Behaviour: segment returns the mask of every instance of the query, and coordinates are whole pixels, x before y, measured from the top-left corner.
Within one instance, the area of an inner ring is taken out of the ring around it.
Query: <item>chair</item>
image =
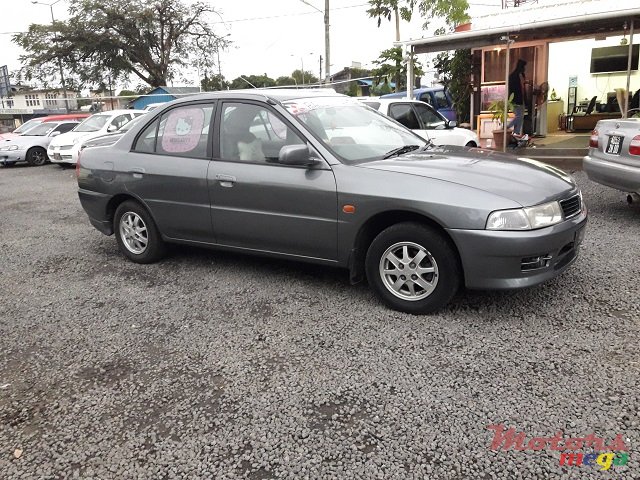
[[[566,132],[572,132],[578,130],[593,130],[599,120],[615,118],[620,118],[620,112],[604,113],[598,113],[594,111],[596,104],[597,96],[593,96],[589,102],[585,112],[575,112],[566,117]]]

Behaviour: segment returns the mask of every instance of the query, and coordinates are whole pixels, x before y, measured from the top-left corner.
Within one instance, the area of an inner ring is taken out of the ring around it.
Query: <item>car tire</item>
[[[47,155],[46,151],[42,148],[38,147],[33,147],[27,151],[26,158],[27,163],[32,166],[40,166],[44,165],[47,161]]]
[[[372,242],[366,254],[365,267],[368,283],[384,303],[393,309],[413,314],[426,314],[434,312],[448,304],[460,287],[462,276],[462,271],[457,253],[445,235],[435,228],[416,222],[403,222],[391,226],[379,233]]]
[[[146,209],[136,201],[129,200],[119,204],[114,216],[113,225],[119,249],[128,259],[136,263],[146,264],[156,262],[166,254],[166,246],[153,219]]]
[[[476,147],[478,146],[475,141],[470,141],[464,146],[469,147]]]

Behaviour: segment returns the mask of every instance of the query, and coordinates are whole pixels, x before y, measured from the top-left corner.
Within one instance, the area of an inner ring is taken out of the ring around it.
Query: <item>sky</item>
[[[304,65],[304,69],[319,74],[319,56],[324,54],[324,15],[300,0],[211,0],[211,4],[220,14],[222,19],[214,18],[216,31],[221,35],[228,35],[233,44],[220,54],[221,73],[229,80],[241,75],[266,74],[273,78],[288,74]],[[378,29],[376,20],[366,15],[367,0],[330,0],[331,73],[335,73],[355,62],[360,62],[364,68],[370,67],[381,51],[392,47],[395,36],[394,23],[384,20]],[[3,21],[0,27],[0,65],[8,65],[10,72],[21,67],[18,58],[21,53],[18,47],[11,42],[11,32],[25,31],[30,23],[50,23],[50,9],[47,5],[33,4],[31,0],[0,0]],[[411,23],[401,22],[401,36],[402,40],[431,36],[432,32],[422,30],[423,19],[415,18]],[[500,12],[501,0],[469,0],[471,16]],[[53,7],[56,19],[63,19],[67,17],[68,0],[59,0]],[[185,81],[177,82],[173,85],[197,84],[197,72],[185,73]],[[319,10],[324,10],[324,0],[307,0]],[[38,0],[48,4],[53,0]],[[4,7],[10,3],[12,8]]]

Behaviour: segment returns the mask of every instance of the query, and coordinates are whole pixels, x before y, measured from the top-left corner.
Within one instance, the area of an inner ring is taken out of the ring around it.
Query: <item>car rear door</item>
[[[219,103],[216,142],[219,147],[214,153],[214,159],[209,170],[208,178],[211,200],[211,215],[216,239],[219,244],[246,249],[281,253],[304,257],[335,261],[337,257],[337,198],[335,177],[329,165],[323,162],[315,167],[281,165],[277,162],[280,149],[286,145],[305,144],[306,140],[287,120],[268,104],[244,100],[230,100]]]
[[[131,153],[123,158],[114,158],[115,170],[129,192],[142,200],[148,207],[161,232],[170,238],[208,243],[214,242],[210,213],[210,207],[207,183],[207,172],[211,158],[211,122],[216,103],[210,101],[176,105],[156,118],[141,131],[135,139]]]

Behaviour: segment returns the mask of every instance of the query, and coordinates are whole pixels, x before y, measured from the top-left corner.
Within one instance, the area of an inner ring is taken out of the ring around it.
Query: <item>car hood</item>
[[[76,139],[85,140],[102,134],[104,133],[100,131],[94,132],[76,132],[72,131],[60,135],[54,138],[51,143],[51,146],[69,145],[73,144]]]
[[[530,206],[566,196],[577,188],[571,177],[560,169],[531,159],[481,149],[448,146],[434,148],[424,152],[407,154],[389,159],[358,164],[359,167],[403,173],[441,180],[485,191],[514,201],[523,206]]]
[[[23,148],[27,148],[31,146],[38,145],[43,145],[49,143],[52,137],[40,136],[17,136],[13,138],[0,140],[0,147],[5,147],[13,145],[16,145]]]

